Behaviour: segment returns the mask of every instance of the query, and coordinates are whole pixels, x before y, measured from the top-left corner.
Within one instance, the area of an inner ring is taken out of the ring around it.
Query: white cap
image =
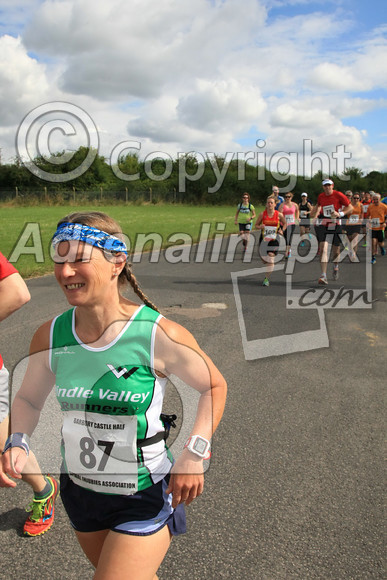
[[[322,181],[322,185],[324,186],[325,185],[332,185],[335,183],[330,179],[326,179]]]
[[[307,198],[308,194],[304,192],[304,193],[301,194],[301,198],[303,196],[306,196]]]

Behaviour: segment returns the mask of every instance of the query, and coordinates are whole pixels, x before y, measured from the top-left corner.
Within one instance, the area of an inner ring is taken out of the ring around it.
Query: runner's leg
[[[156,573],[169,547],[171,538],[168,526],[164,526],[161,530],[153,534],[145,536],[138,536],[119,533],[109,530],[87,533],[76,532],[78,540],[84,552],[96,569],[94,580],[111,580],[136,578],[136,580],[153,580],[157,578]]]

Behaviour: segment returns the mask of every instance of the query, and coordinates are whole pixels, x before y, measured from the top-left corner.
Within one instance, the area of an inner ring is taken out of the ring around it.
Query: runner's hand
[[[0,464],[0,487],[16,487],[16,482],[9,478],[8,475],[17,479],[21,479],[21,474],[27,461],[27,456],[24,450],[17,447],[15,447],[10,449],[2,456]]]
[[[201,458],[195,456],[189,450],[184,450],[181,455],[172,468],[168,487],[166,491],[167,494],[172,493],[172,507],[176,508],[180,503],[184,503],[188,506],[191,502],[203,492],[204,483],[203,466],[203,462]]]

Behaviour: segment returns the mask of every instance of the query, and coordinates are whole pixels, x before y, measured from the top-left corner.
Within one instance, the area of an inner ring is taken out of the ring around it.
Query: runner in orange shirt
[[[365,217],[369,220],[368,227],[372,227],[372,256],[371,263],[375,265],[378,245],[380,247],[381,255],[385,256],[384,241],[384,234],[386,225],[387,211],[387,205],[380,202],[381,196],[377,193],[373,193],[372,202],[369,206]]]
[[[346,229],[348,238],[350,245],[350,251],[349,256],[351,261],[356,261],[357,257],[357,251],[359,236],[361,230],[363,219],[363,210],[362,205],[360,202],[360,197],[359,193],[355,193],[352,197],[351,205],[353,209],[349,215],[347,221]]]

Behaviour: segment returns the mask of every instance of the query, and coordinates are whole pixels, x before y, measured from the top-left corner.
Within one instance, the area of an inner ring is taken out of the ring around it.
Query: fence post
[[[73,186],[72,190],[73,188],[73,200],[75,203],[75,186]]]
[[[126,186],[125,190],[126,194],[126,204],[128,201],[128,189]]]
[[[18,198],[18,188],[16,185],[15,190],[16,198]]]

